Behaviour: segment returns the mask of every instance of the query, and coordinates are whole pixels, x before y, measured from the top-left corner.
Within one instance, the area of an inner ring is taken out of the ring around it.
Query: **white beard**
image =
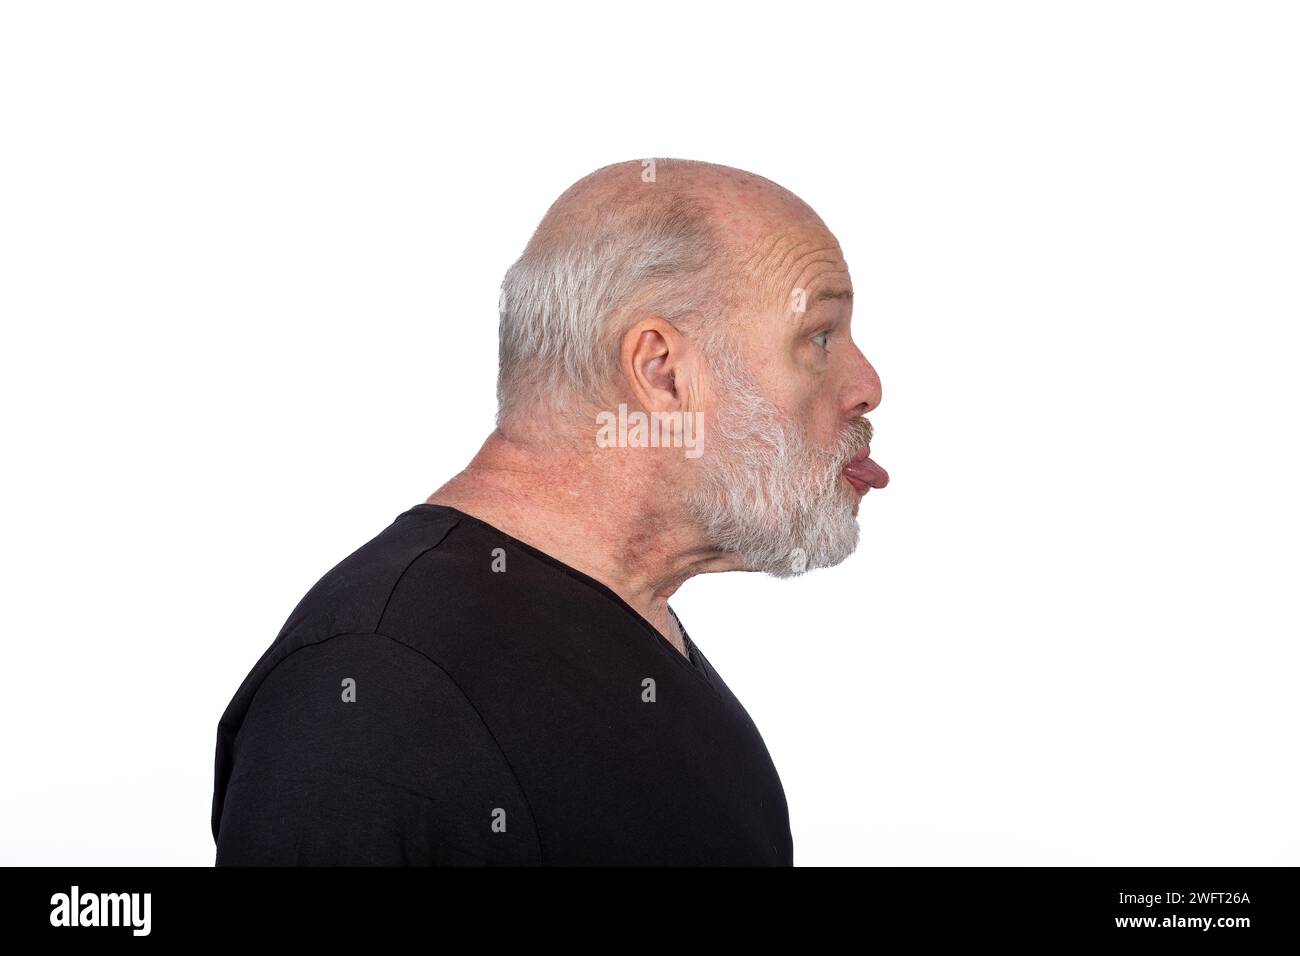
[[[864,418],[852,422],[836,448],[826,450],[808,445],[803,430],[781,413],[757,387],[736,352],[728,346],[712,357],[711,364],[720,396],[719,409],[706,430],[697,484],[686,494],[686,509],[705,531],[715,547],[739,555],[750,569],[789,578],[813,568],[837,565],[853,552],[858,544],[857,496],[842,477],[843,466],[871,440],[871,425]]]

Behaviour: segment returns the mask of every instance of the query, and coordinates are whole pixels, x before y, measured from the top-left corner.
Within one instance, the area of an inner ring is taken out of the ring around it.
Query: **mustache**
[[[874,435],[874,429],[872,423],[864,417],[855,420],[848,425],[845,432],[840,441],[840,459],[841,465],[845,465],[869,446]]]

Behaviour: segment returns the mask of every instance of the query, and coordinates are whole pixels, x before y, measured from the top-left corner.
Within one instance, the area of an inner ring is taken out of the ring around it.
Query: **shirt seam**
[[[380,633],[378,629],[383,627],[383,621],[401,582],[406,575],[417,562],[428,553],[437,549],[460,522],[459,517],[451,516],[449,522],[438,539],[415,555],[397,576],[374,625],[375,633]]]
[[[545,859],[540,830],[532,804],[513,764],[477,705],[448,670],[423,651],[393,635],[375,631],[370,632],[374,635],[385,638],[411,651],[442,672],[474,712],[486,732],[492,740],[515,782],[529,814],[537,844],[539,865],[543,864]]]
[[[512,777],[528,811],[537,845],[538,865],[543,865],[545,857],[540,830],[532,804],[514,766],[478,707],[447,669],[416,647],[392,635],[375,630],[365,631],[348,631],[332,634],[319,640],[305,643],[288,652],[265,673],[250,697],[244,713],[248,712],[257,696],[272,673],[291,657],[305,649],[318,646],[340,637],[381,637],[416,654],[441,672],[457,691],[474,713],[496,748]],[[244,722],[241,718],[239,729],[232,740],[232,745],[236,742]],[[227,788],[234,777],[232,767],[231,780],[227,780]]]

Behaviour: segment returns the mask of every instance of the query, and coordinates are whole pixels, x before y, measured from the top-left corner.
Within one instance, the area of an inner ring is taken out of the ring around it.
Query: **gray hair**
[[[586,216],[552,210],[541,222],[521,257],[509,268],[502,282],[499,309],[498,427],[524,411],[570,417],[607,399],[616,379],[621,338],[639,318],[653,314],[676,324],[684,333],[691,329],[706,352],[722,332],[714,318],[726,296],[722,250],[704,206],[686,195],[611,199]],[[642,185],[645,190],[664,189],[662,185]]]

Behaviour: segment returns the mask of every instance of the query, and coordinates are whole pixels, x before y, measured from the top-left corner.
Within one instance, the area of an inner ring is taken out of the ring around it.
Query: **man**
[[[793,849],[783,788],[757,728],[667,603],[684,580],[704,572],[753,569],[783,577],[842,562],[856,547],[859,498],[889,479],[868,456],[871,427],[863,416],[881,402],[880,379],[850,338],[852,284],[838,242],[808,205],[767,179],[726,167],[679,159],[609,165],[575,183],[552,206],[502,284],[497,427],[465,469],[336,566],[305,596],[232,700],[219,725],[212,825],[219,864],[302,864],[789,865]]]

